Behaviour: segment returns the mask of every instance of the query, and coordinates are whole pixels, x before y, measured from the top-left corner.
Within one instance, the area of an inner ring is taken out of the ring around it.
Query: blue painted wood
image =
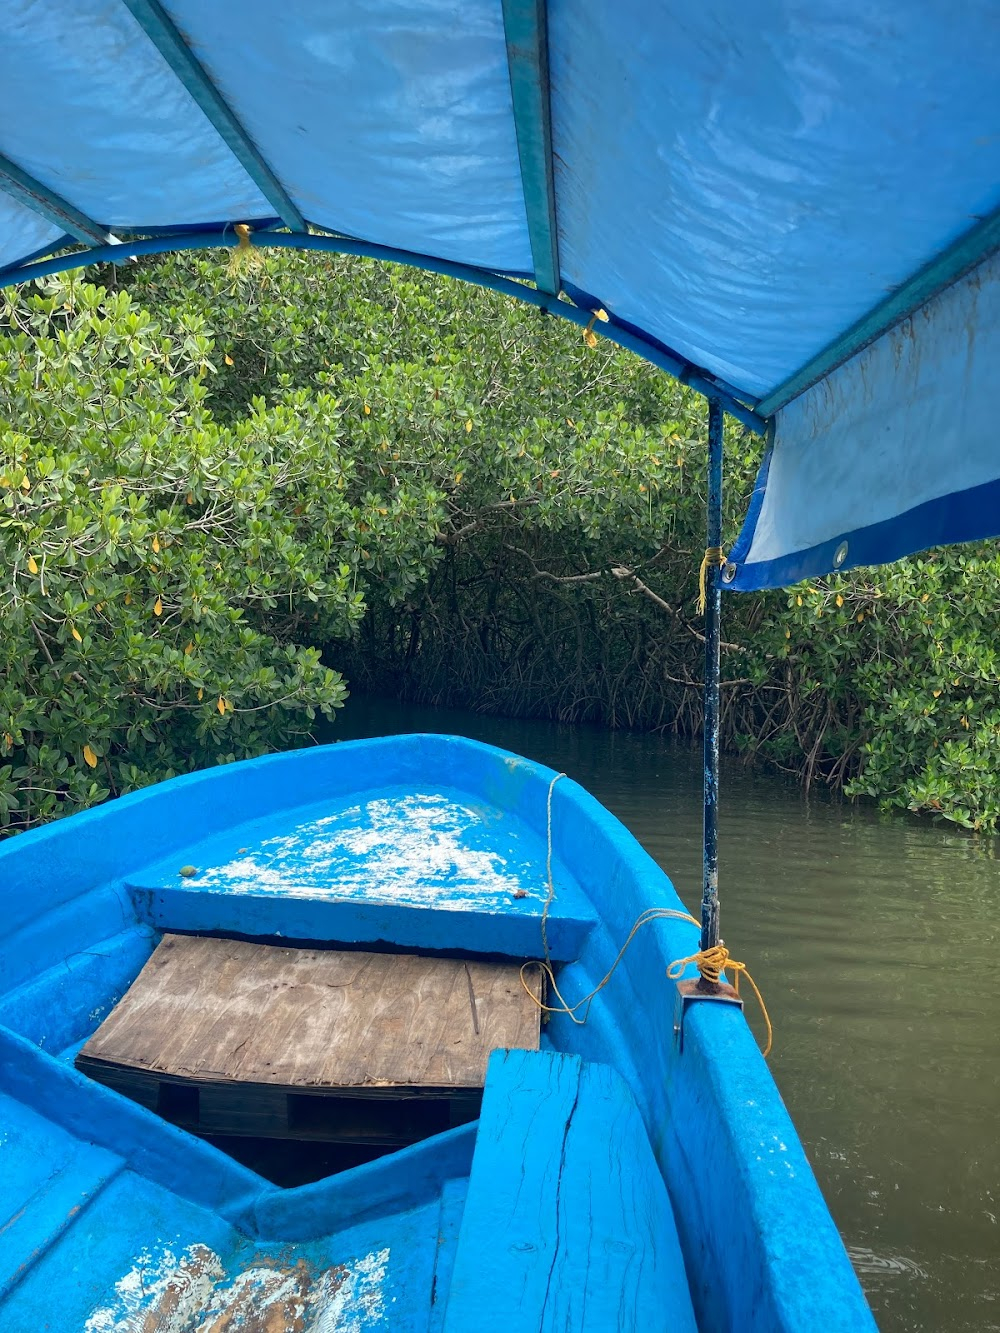
[[[553,166],[548,54],[547,9],[545,0],[503,0],[503,16],[514,118],[526,215],[536,286],[555,297],[561,291]]]
[[[223,98],[157,0],[123,0],[137,21],[164,59],[287,227],[294,232],[306,232],[308,228],[304,218],[231,109]]]
[[[83,244],[105,247],[113,240],[108,231],[6,157],[0,155],[0,189]]]
[[[894,290],[891,294],[824,348],[789,378],[770,392],[758,405],[760,416],[771,417],[789,402],[897,325],[944,289],[954,284],[1000,247],[1000,208],[981,220]]]
[[[251,1222],[254,1233],[272,1241],[301,1241],[347,1226],[404,1212],[438,1197],[445,1182],[469,1175],[478,1124],[474,1122],[435,1136],[345,1173],[293,1190],[269,1190],[256,1198]]]
[[[696,1326],[671,1205],[633,1098],[619,1076],[607,1066],[584,1064],[579,1058],[547,1052],[508,1051],[491,1056],[476,1150],[447,1306],[444,1333],[558,1331],[605,1333],[610,1329],[667,1329],[695,1333]]]
[[[255,232],[252,244],[262,248],[295,248],[369,257],[438,273],[499,292],[584,328],[591,319],[591,310],[491,271],[430,256],[339,236]],[[601,337],[633,352],[706,397],[718,397],[728,413],[756,434],[766,434],[768,422],[754,407],[756,398],[731,386],[666,345],[616,321],[613,310],[609,310],[610,321],[601,325]],[[187,250],[233,247],[232,230],[179,232],[124,241],[117,247],[104,246],[72,255],[19,264],[0,270],[0,288],[91,264],[119,263],[130,257]]]
[[[442,1333],[461,1226],[469,1187],[468,1178],[460,1178],[446,1182],[442,1189],[437,1240],[438,1250],[434,1276],[428,1333]]]
[[[517,959],[541,954],[540,911],[537,902],[526,909],[521,902],[513,902],[511,911],[437,908],[348,901],[284,900],[273,895],[178,888],[133,887],[132,894],[138,918],[164,931],[243,935],[254,938],[354,944],[388,942],[405,948],[481,952],[487,938],[491,943],[490,953]],[[558,962],[577,958],[584,940],[595,921],[581,906],[567,907],[560,903],[549,915],[548,932],[551,956]]]

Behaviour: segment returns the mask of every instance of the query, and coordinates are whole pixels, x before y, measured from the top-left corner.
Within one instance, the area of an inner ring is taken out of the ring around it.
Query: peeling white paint
[[[180,1253],[166,1246],[157,1253],[142,1251],[132,1269],[115,1284],[115,1301],[90,1315],[83,1333],[234,1333],[243,1329],[280,1329],[285,1333],[363,1333],[383,1322],[386,1306],[385,1291],[390,1253],[388,1247],[345,1264],[313,1265],[301,1258],[291,1266],[268,1261],[265,1255],[233,1274],[227,1273],[219,1256],[207,1246],[195,1244]]]
[[[364,1329],[382,1321],[385,1311],[385,1287],[390,1249],[386,1248],[359,1260],[338,1277],[335,1270],[324,1274],[317,1284],[318,1290],[309,1313],[311,1321],[307,1326],[311,1333],[363,1333]]]
[[[189,1333],[192,1317],[197,1315],[211,1295],[216,1281],[223,1277],[224,1270],[218,1256],[205,1245],[192,1245],[182,1252],[180,1260],[171,1248],[163,1248],[156,1257],[147,1249],[140,1253],[133,1268],[115,1284],[115,1302],[93,1313],[87,1321],[83,1333],[145,1333],[152,1326],[160,1333]],[[151,1316],[158,1322],[150,1324]]]
[[[393,798],[375,798],[303,824],[288,834],[267,839],[251,851],[219,866],[202,868],[197,878],[197,886],[236,892],[269,892],[309,898],[356,898],[418,906],[439,905],[454,908],[476,908],[492,898],[508,902],[518,890],[540,901],[545,891],[545,867],[506,845],[506,855],[488,845],[497,830],[486,812],[455,802],[440,794],[413,793]]]

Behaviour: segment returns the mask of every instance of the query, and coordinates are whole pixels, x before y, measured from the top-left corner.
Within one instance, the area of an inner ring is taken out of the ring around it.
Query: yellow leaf
[[[189,505],[193,504],[194,500],[193,493],[188,492],[186,496],[186,503]]]
[[[838,608],[843,606],[844,602],[844,599],[842,595],[838,593],[836,597],[836,604]]]
[[[157,536],[154,535],[152,544],[152,548],[153,552],[158,554],[160,550],[160,544]]]
[[[801,595],[797,595],[796,602],[797,606],[801,607],[803,604],[803,600]]]
[[[790,630],[786,628],[785,634],[786,640],[791,638],[790,637]]]
[[[473,423],[471,419],[465,421],[465,429],[467,433],[471,433],[473,427]]]
[[[937,689],[932,692],[934,698],[939,698],[942,692],[940,689]]]
[[[201,701],[204,696],[204,690],[201,688],[199,688],[197,695],[198,700]]]
[[[185,655],[190,655],[194,648],[193,642],[189,642],[185,647],[184,651]]]
[[[88,744],[83,747],[83,758],[89,767],[94,768],[97,766],[98,760],[97,756],[93,749]]]
[[[38,574],[38,566],[33,557],[29,557],[27,564],[28,569],[31,574]]]
[[[3,738],[5,746],[12,747],[14,742],[13,734],[6,732]]]
[[[154,605],[154,612],[156,616],[162,615],[163,607],[162,600],[158,597]]]
[[[365,415],[371,415],[371,409],[368,403],[365,403],[363,409]]]
[[[606,311],[602,309],[598,309],[593,312],[595,318],[601,322],[609,322],[609,317]]]
[[[920,600],[925,603],[929,600],[930,594],[925,592]]]
[[[963,728],[968,729],[970,725],[967,717],[963,716],[960,720],[961,724]]]
[[[640,484],[638,489],[640,490],[638,491],[645,493],[647,489],[645,485],[641,484]]]
[[[73,639],[77,642],[82,642],[82,637],[74,625],[72,628],[71,626],[71,631]]]
[[[220,696],[217,702],[217,709],[220,715],[224,715],[227,707],[226,700]]]
[[[584,341],[588,348],[593,349],[597,347],[598,341],[596,334],[590,329],[585,329],[583,335]]]
[[[229,366],[233,366],[234,362],[230,355],[226,354],[224,357],[225,364]]]
[[[460,484],[464,474],[460,471],[455,474],[454,480],[456,485]]]
[[[566,424],[572,428],[575,428],[575,423],[572,418],[566,418]]]
[[[859,623],[863,622],[864,618],[864,612],[859,612],[856,617],[857,622]]]

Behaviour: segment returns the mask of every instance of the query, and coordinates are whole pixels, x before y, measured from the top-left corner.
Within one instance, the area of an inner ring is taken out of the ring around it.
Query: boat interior
[[[764,1246],[799,1243],[767,1214],[766,1200],[743,1184],[750,1222],[733,1227],[742,1269],[719,1282],[694,1202],[729,1159],[752,1157],[763,1189],[789,1185],[817,1226],[833,1226],[742,1015],[730,1006],[691,1006],[681,1032],[664,964],[696,948],[696,927],[674,915],[641,930],[588,1014],[542,1013],[539,969],[521,965],[548,956],[563,996],[582,997],[606,974],[634,919],[651,904],[683,912],[669,881],[613,817],[571,781],[517,757],[455,737],[412,737],[329,746],[185,777],[15,840],[2,888],[9,925],[2,953],[0,1122],[11,1167],[0,1178],[7,1269],[0,1274],[0,1321],[5,1329],[166,1330],[431,1328],[767,1327],[776,1302],[799,1299],[791,1269],[788,1292],[744,1280],[767,1267]],[[38,1322],[59,1288],[59,1321]],[[680,1037],[693,1077],[679,1075]],[[758,1111],[732,1117],[726,1101]]]

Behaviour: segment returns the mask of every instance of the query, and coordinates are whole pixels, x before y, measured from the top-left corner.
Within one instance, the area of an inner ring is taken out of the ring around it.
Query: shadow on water
[[[765,993],[777,1035],[772,1068],[882,1329],[891,1333],[983,1333],[1000,1329],[1000,990],[996,977],[1000,868],[994,849],[945,828],[820,799],[806,800],[796,788],[729,763],[723,773],[720,833],[723,932],[737,956],[747,960]],[[669,874],[689,908],[700,898],[700,755],[659,738],[508,719],[353,698],[328,736],[330,740],[413,731],[453,732],[496,744],[568,772],[617,814]]]

